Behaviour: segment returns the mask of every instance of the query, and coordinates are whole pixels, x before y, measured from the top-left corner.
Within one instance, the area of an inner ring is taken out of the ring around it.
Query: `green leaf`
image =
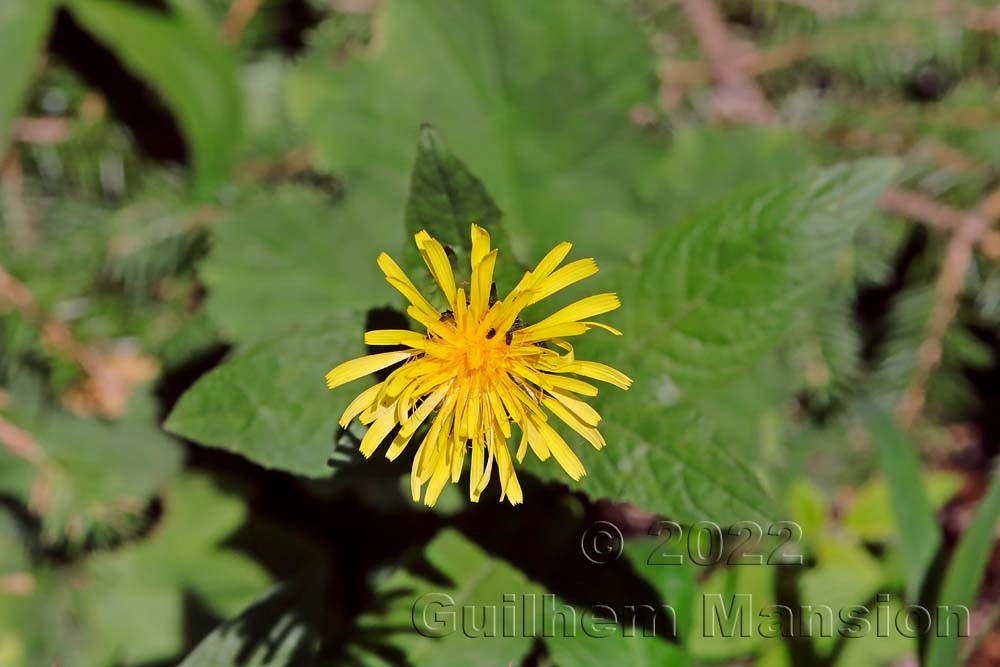
[[[800,583],[800,605],[820,608],[824,605],[838,611],[848,606],[866,604],[885,585],[881,564],[861,546],[845,539],[828,535],[818,538],[815,553],[817,565],[801,574]],[[822,635],[818,624],[815,628],[813,640],[821,654],[827,654],[832,650],[838,636],[837,631],[845,624],[836,613],[832,628],[825,628]]]
[[[715,569],[702,584],[697,593],[693,626],[694,631],[690,639],[691,655],[702,661],[714,662],[731,661],[737,658],[761,653],[774,639],[769,639],[759,632],[759,625],[770,622],[757,613],[764,608],[775,604],[776,579],[779,565],[749,565]],[[750,632],[745,634],[741,625],[736,625],[736,632],[726,635],[725,619],[736,620],[742,608],[742,621],[748,624]]]
[[[431,123],[486,184],[502,209],[515,251],[522,257],[539,256],[558,242],[572,239],[588,255],[598,254],[608,262],[638,255],[651,230],[657,202],[637,196],[635,183],[661,155],[662,147],[629,125],[629,112],[635,104],[654,104],[656,91],[654,60],[647,38],[620,3],[597,0],[551,0],[533,5],[531,13],[508,1],[422,0],[387,4],[378,24],[377,48],[339,68],[331,65],[342,51],[333,21],[314,35],[311,51],[289,77],[290,109],[294,118],[316,138],[318,165],[344,175],[348,185],[347,205],[366,216],[362,224],[380,225],[384,238],[399,238],[392,224],[404,206],[413,135],[424,122]]]
[[[760,472],[726,441],[717,435],[708,421],[694,408],[688,405],[656,407],[633,399],[634,386],[627,394],[613,395],[600,403],[603,418],[600,427],[609,445],[600,451],[592,450],[588,444],[574,448],[587,468],[587,475],[572,486],[592,497],[632,503],[645,510],[662,514],[681,522],[712,520],[724,525],[743,520],[777,519],[777,505]],[[541,462],[531,458],[527,465],[533,473],[545,479],[567,481],[565,474],[553,461]]]
[[[212,254],[201,266],[201,275],[208,288],[207,311],[226,336],[241,343],[257,341],[295,327],[323,321],[333,313],[350,307],[368,308],[385,303],[391,294],[376,263],[379,244],[385,242],[366,225],[351,226],[345,223],[327,201],[303,188],[289,187],[256,194],[241,204],[231,218],[213,227]]]
[[[5,153],[12,124],[21,109],[37,66],[53,14],[52,0],[36,0],[28,3],[23,0],[0,0],[0,154]]]
[[[67,413],[41,413],[18,420],[18,425],[30,433],[39,444],[42,453],[37,462],[17,457],[0,447],[0,492],[10,493],[41,516],[46,541],[55,543],[65,540],[78,544],[90,536],[102,540],[132,529],[139,520],[147,504],[176,474],[181,464],[181,451],[177,444],[158,429],[155,423],[154,406],[148,396],[134,397],[126,418],[110,423],[94,419],[83,419]]]
[[[953,606],[961,605],[968,609],[973,607],[995,543],[995,537],[1000,517],[1000,474],[994,472],[988,489],[976,513],[961,539],[949,563],[937,602],[939,612],[943,606]],[[959,664],[959,629],[952,624],[950,628],[934,627],[929,636],[926,659],[926,667],[948,667]],[[954,623],[955,617],[945,614],[938,614],[941,619]]]
[[[921,477],[921,461],[913,443],[895,424],[891,417],[881,412],[870,414],[868,421],[883,473],[886,478],[901,545],[901,556],[905,570],[907,598],[912,602],[916,603],[928,569],[933,561],[940,545],[941,537],[934,511],[926,495]]]
[[[473,222],[490,232],[492,245],[499,249],[504,262],[498,262],[496,281],[501,294],[515,286],[521,272],[510,248],[505,229],[500,225],[502,215],[483,184],[460,159],[450,152],[430,126],[423,126],[420,132],[416,161],[413,167],[409,194],[406,205],[405,224],[408,236],[404,251],[405,265],[411,279],[418,280],[429,273],[414,243],[409,242],[413,235],[422,230],[426,230],[446,247],[453,251],[453,269],[468,278],[471,249],[470,227]]]
[[[145,541],[128,543],[112,551],[99,551],[80,561],[33,571],[38,584],[32,594],[16,598],[0,597],[0,629],[9,621],[25,640],[20,648],[24,667],[42,664],[69,667],[89,667],[93,665],[158,663],[173,657],[183,648],[186,628],[185,596],[194,596],[199,607],[222,618],[237,613],[270,586],[269,575],[249,557],[222,546],[245,521],[247,510],[241,499],[220,492],[208,478],[193,475],[180,478],[165,499],[163,517]]]
[[[633,569],[658,594],[663,605],[667,605],[675,616],[677,637],[672,640],[666,638],[671,632],[668,609],[630,599],[630,604],[637,609],[635,622],[623,613],[631,610],[616,610],[613,619],[606,613],[604,617],[618,622],[617,626],[597,626],[599,632],[576,631],[573,636],[566,632],[558,632],[546,637],[546,644],[556,665],[578,667],[604,667],[621,662],[624,656],[628,656],[628,664],[637,667],[684,667],[691,663],[683,644],[688,627],[693,621],[697,585],[695,568],[689,565],[652,565],[648,563],[651,554],[664,554],[664,545],[647,539],[626,542],[623,554]],[[576,607],[583,624],[583,615],[587,610]],[[654,628],[657,635],[647,635]]]
[[[706,392],[760,362],[781,340],[804,305],[831,276],[834,258],[847,247],[856,228],[869,216],[896,169],[892,160],[869,160],[835,166],[779,185],[731,196],[681,224],[670,225],[653,240],[638,271],[628,273],[621,282],[622,307],[619,319],[625,332],[618,355],[624,371],[658,382],[667,376],[685,395]],[[647,393],[656,387],[648,382],[633,389],[635,393]]]
[[[489,555],[451,529],[442,532],[426,547],[420,571],[428,574],[419,576],[400,569],[377,584],[375,594],[379,609],[363,616],[359,621],[358,635],[372,639],[367,646],[352,646],[351,650],[363,665],[391,665],[381,655],[402,654],[410,665],[446,665],[459,664],[477,667],[518,664],[528,652],[532,642],[522,604],[542,603],[541,589],[504,561]],[[502,615],[505,594],[515,596],[517,613]],[[484,623],[488,607],[496,611],[496,624]],[[471,615],[462,611],[465,605],[472,608]],[[484,634],[483,629],[495,629],[496,633]]]
[[[220,492],[207,477],[188,476],[180,479],[166,500],[165,519],[150,539],[113,552],[98,555],[87,563],[89,613],[105,638],[117,642],[119,655],[129,664],[169,657],[178,650],[177,641],[183,630],[182,592],[193,594],[212,612],[223,618],[236,613],[248,604],[269,585],[270,578],[263,568],[246,556],[221,546],[244,522],[248,510],[240,499]],[[157,618],[159,622],[150,628],[150,618]]]
[[[237,617],[221,625],[203,640],[179,667],[305,667],[312,664],[316,646],[316,623],[320,612],[322,587],[310,579],[304,578],[300,582],[282,586],[255,603]]]
[[[841,520],[842,525],[861,539],[870,542],[888,542],[900,537],[894,512],[891,492],[885,478],[877,477],[857,488],[850,506],[844,513]],[[925,471],[919,478],[932,514],[940,509],[962,486],[961,476],[954,472],[941,470]]]
[[[324,385],[324,374],[341,361],[364,355],[362,322],[359,316],[343,313],[335,319],[259,343],[237,353],[230,359],[201,378],[182,397],[164,424],[169,431],[204,444],[240,454],[260,465],[312,477],[322,477],[332,474],[327,462],[333,451],[339,429],[338,419],[345,407],[364,387],[355,382],[331,392]]]
[[[576,448],[588,471],[578,487],[593,497],[630,502],[681,521],[715,520],[721,523],[776,517],[774,496],[757,464],[721,435],[699,410],[683,400],[685,394],[703,401],[733,377],[755,367],[779,344],[802,307],[822,284],[838,252],[846,247],[856,226],[869,215],[894,170],[892,162],[873,160],[829,168],[791,182],[731,196],[684,223],[668,226],[653,242],[639,268],[616,275],[623,307],[613,317],[624,332],[622,339],[592,334],[580,342],[576,356],[612,364],[636,379],[628,393],[607,389],[597,405],[608,446],[598,453],[585,445]],[[531,463],[531,469],[544,478],[565,479],[555,466]]]
[[[242,114],[236,57],[203,22],[110,0],[71,0],[68,5],[76,19],[97,38],[109,46],[129,68],[146,81],[161,95],[176,115],[192,151],[196,171],[195,184],[201,194],[208,195],[228,176],[241,136]]]

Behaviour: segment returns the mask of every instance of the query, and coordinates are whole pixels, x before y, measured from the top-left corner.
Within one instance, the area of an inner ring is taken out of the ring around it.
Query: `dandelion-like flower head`
[[[493,276],[498,250],[492,249],[486,229],[472,225],[471,276],[467,289],[457,284],[445,247],[423,230],[415,236],[417,247],[450,307],[442,312],[433,306],[388,254],[382,253],[377,260],[389,283],[410,302],[406,312],[427,331],[379,330],[366,332],[365,343],[372,346],[405,346],[404,350],[379,353],[344,362],[325,375],[330,389],[397,364],[385,380],[365,390],[347,406],[339,422],[345,428],[355,417],[368,426],[359,451],[369,458],[384,441],[390,441],[385,455],[391,460],[401,454],[423,424],[430,420],[413,460],[411,479],[412,498],[433,506],[447,481],[459,481],[467,451],[470,455],[470,499],[477,502],[497,468],[502,499],[518,505],[523,498],[512,460],[522,461],[529,448],[542,461],[552,456],[575,481],[586,474],[582,463],[550,421],[552,414],[599,450],[606,444],[597,427],[602,417],[578,396],[596,396],[599,389],[581,378],[599,380],[627,390],[632,381],[621,372],[598,362],[575,359],[573,347],[564,339],[597,327],[621,336],[615,328],[588,319],[616,309],[621,304],[614,293],[603,293],[582,299],[527,327],[519,319],[523,309],[599,271],[593,258],[577,260],[560,267],[572,246],[561,242],[538,263],[502,301],[496,298]],[[507,445],[515,433],[515,428],[520,431],[520,443],[513,459]]]

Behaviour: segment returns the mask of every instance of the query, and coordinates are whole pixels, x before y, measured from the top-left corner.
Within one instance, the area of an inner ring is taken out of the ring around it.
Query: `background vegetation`
[[[0,666],[250,667],[358,664],[605,665],[992,665],[1000,658],[1000,563],[995,548],[1000,487],[989,472],[1000,445],[1000,265],[1000,104],[1000,13],[978,0],[152,0],[0,0]],[[356,388],[326,392],[322,374],[339,361],[362,354],[365,325],[407,322],[373,262],[383,249],[417,267],[407,242],[423,226],[460,251],[473,218],[511,248],[506,260],[531,265],[555,242],[571,240],[577,257],[595,256],[602,286],[622,294],[621,341],[594,334],[583,353],[623,369],[638,380],[628,393],[610,391],[596,399],[609,445],[602,453],[576,442],[589,474],[574,485],[552,464],[526,463],[524,505],[513,509],[489,494],[476,506],[454,487],[432,511],[409,501],[407,461],[359,461],[356,431],[340,432],[336,419]],[[706,637],[700,602],[710,593],[753,593],[756,604],[871,605],[888,593],[893,604],[966,604],[972,611],[971,638]],[[413,632],[410,608],[423,592],[451,592],[461,604],[500,604],[500,593],[550,593],[577,609],[668,603],[678,610],[679,630],[658,636],[427,638]],[[727,535],[718,561],[670,567],[656,561],[689,543],[654,536],[661,517],[706,536],[706,523],[797,521],[803,564],[730,565],[740,532]],[[581,539],[599,521],[612,521],[624,534],[625,554],[601,566],[581,554]]]

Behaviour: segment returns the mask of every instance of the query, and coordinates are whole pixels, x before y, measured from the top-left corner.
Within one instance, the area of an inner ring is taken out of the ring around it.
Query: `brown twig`
[[[18,457],[33,462],[41,461],[42,450],[31,434],[16,426],[0,416],[0,441],[10,453]]]
[[[68,119],[55,117],[26,117],[16,120],[12,128],[12,136],[15,141],[34,144],[56,144],[66,141],[71,133],[71,127]]]
[[[712,99],[712,111],[720,119],[763,126],[774,124],[777,120],[777,114],[752,77],[740,64],[746,59],[747,50],[741,47],[731,38],[724,21],[716,6],[709,0],[682,0],[682,6],[706,55],[715,79],[718,85]]]
[[[137,385],[152,379],[159,373],[159,365],[156,360],[126,348],[118,347],[105,352],[85,345],[76,339],[67,323],[44,312],[28,288],[10,274],[0,264],[0,311],[15,309],[40,328],[43,345],[52,352],[77,363],[84,372],[85,377],[65,393],[63,402],[70,408],[83,416],[95,414],[111,419],[119,418],[124,414],[128,401]]]
[[[897,406],[897,417],[904,426],[911,426],[925,405],[927,389],[931,376],[940,363],[943,351],[943,339],[958,310],[958,302],[972,258],[974,249],[989,230],[990,226],[1000,213],[1000,189],[997,189],[984,199],[973,212],[965,216],[952,232],[938,276],[935,299],[926,327],[924,337],[918,349],[917,367]]]
[[[229,43],[237,43],[244,30],[261,6],[263,0],[233,0],[220,29],[221,38]]]

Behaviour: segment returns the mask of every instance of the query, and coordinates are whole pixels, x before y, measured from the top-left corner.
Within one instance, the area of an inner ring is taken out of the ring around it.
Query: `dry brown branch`
[[[35,245],[37,238],[34,219],[24,197],[23,173],[20,160],[17,151],[12,148],[0,165],[0,207],[15,249],[20,252],[28,251]]]
[[[260,8],[263,0],[233,0],[220,29],[220,35],[227,43],[236,43],[249,23]]]
[[[116,347],[108,351],[99,350],[82,344],[76,339],[67,323],[44,313],[27,287],[11,275],[0,264],[0,311],[15,309],[40,328],[42,342],[46,349],[79,365],[84,372],[84,377],[76,384],[68,389],[63,398],[67,407],[83,416],[97,415],[110,419],[120,418],[124,414],[129,399],[137,386],[156,377],[159,372],[159,364],[155,359],[125,347]]]
[[[12,128],[12,136],[15,141],[36,144],[54,144],[66,141],[71,133],[71,127],[69,121],[64,118],[52,117],[26,118],[16,120]]]
[[[36,585],[36,581],[34,576],[27,572],[16,572],[7,574],[0,575],[0,595],[23,596],[31,595],[35,591]]]
[[[880,207],[888,211],[941,230],[953,230],[959,227],[965,217],[965,213],[958,209],[942,203],[922,193],[893,186],[889,186],[883,194],[879,202]]]
[[[717,7],[709,0],[682,0],[682,6],[704,51],[718,86],[712,99],[712,109],[714,114],[721,119],[734,122],[743,122],[756,125],[773,125],[777,120],[777,114],[752,77],[740,64],[747,58],[747,49],[741,47],[733,40]]]
[[[885,209],[952,233],[937,281],[936,296],[923,341],[919,347],[917,369],[897,407],[897,416],[903,425],[910,425],[923,408],[929,378],[941,360],[943,338],[957,311],[958,301],[975,248],[980,243],[989,254],[1000,257],[1000,237],[990,231],[990,224],[1000,217],[1000,188],[987,197],[969,214],[916,192],[891,187],[881,196],[880,205]],[[712,0],[680,0],[707,59],[717,86],[712,113],[728,120],[766,126],[777,122],[777,115],[753,77],[749,66],[757,57],[752,48],[746,49],[736,44]],[[689,67],[684,71],[689,80],[704,75],[700,69]],[[989,11],[989,20],[1000,26],[1000,8]],[[799,45],[798,50],[809,49],[808,45]],[[794,49],[788,57],[798,57]]]
[[[991,224],[1000,218],[1000,188],[997,188],[981,201],[974,211],[964,217],[952,233],[938,277],[935,300],[926,328],[924,338],[918,350],[917,368],[897,407],[897,414],[902,424],[911,425],[919,414],[926,400],[927,385],[933,372],[940,363],[943,349],[943,340],[949,326],[957,313],[959,297],[972,259],[974,249],[988,236]],[[991,237],[991,243],[995,243],[995,238]]]
[[[988,227],[990,221],[978,212],[967,216],[951,236],[938,277],[935,300],[926,328],[924,338],[918,349],[917,368],[897,407],[897,416],[904,426],[911,426],[925,404],[927,387],[930,377],[941,361],[944,334],[957,313],[958,302],[975,246]]]
[[[0,441],[9,452],[18,457],[33,462],[41,461],[42,450],[31,434],[16,426],[0,416]]]

